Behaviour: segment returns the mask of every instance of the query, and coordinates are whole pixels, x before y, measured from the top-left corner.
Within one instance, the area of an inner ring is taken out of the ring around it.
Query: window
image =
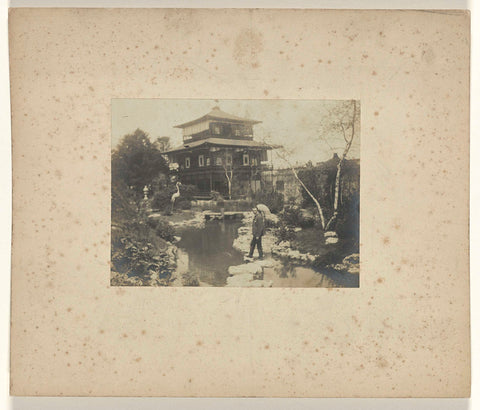
[[[222,164],[222,159],[221,157],[217,157],[216,160],[216,164],[217,166],[221,166]]]
[[[204,155],[199,155],[198,159],[199,165],[199,167],[203,167],[205,165],[204,160]]]
[[[254,166],[258,165],[257,158],[253,157],[251,159],[251,164]]]
[[[237,136],[241,136],[241,132],[240,129],[236,128],[234,131],[234,135]]]
[[[219,135],[221,133],[221,129],[220,126],[216,125],[213,127],[214,133],[214,134]]]
[[[210,166],[210,157],[207,157],[206,160],[206,166]]]
[[[190,168],[190,157],[186,157],[185,160],[185,168]]]
[[[260,156],[260,161],[264,161],[262,162],[268,161],[268,157],[267,150],[262,150]]]
[[[232,155],[230,154],[226,154],[226,164],[227,166],[231,166],[232,164]]]
[[[246,153],[244,153],[243,156],[243,165],[249,165],[249,155]]]

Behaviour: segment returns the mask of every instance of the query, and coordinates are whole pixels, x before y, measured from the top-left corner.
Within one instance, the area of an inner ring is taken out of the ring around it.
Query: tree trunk
[[[295,177],[300,184],[305,190],[315,204],[317,208],[321,222],[322,230],[325,230],[325,221],[322,208],[319,202],[315,197],[305,185],[298,175],[293,165],[291,165],[291,164],[286,157],[282,155],[277,152],[276,154],[283,160],[286,162],[293,173]]]
[[[297,180],[305,190],[314,202],[316,206],[319,213],[320,218],[323,231],[324,229],[325,231],[325,222],[323,212],[320,204],[313,194],[312,194],[301,180],[293,166],[291,166],[291,169],[294,175]]]
[[[223,166],[227,180],[228,192],[229,199],[231,200],[232,197],[231,192],[232,188],[233,170],[233,156],[231,157],[230,172],[228,169],[227,159],[229,154],[229,149],[225,150],[224,164]]]
[[[233,171],[234,170],[230,171],[230,175],[226,168],[225,169],[225,175],[227,179],[228,193],[230,201],[231,199],[231,193],[232,185]]]
[[[328,222],[326,229],[327,231],[336,225],[338,213],[338,209],[339,201],[342,170],[343,164],[352,144],[355,133],[356,109],[356,102],[354,99],[353,104],[353,112],[351,126],[351,135],[349,140],[346,136],[346,131],[342,124],[342,129],[344,134],[344,138],[346,142],[345,148],[337,166],[337,170],[335,182],[334,207],[334,211],[333,215]]]

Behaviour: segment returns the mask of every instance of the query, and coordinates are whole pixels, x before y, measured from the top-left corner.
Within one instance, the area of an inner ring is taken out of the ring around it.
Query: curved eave
[[[218,117],[213,116],[209,115],[204,116],[186,123],[180,124],[181,125],[176,125],[172,128],[178,128],[182,129],[205,121],[207,120],[211,120],[224,122],[238,124],[245,123],[253,125],[257,124],[262,123],[262,121],[247,119],[241,119]]]
[[[213,147],[225,147],[255,149],[265,149],[270,150],[279,148],[283,147],[281,145],[277,145],[243,144],[216,143],[215,142],[205,141],[205,142],[191,146],[187,146],[179,147],[170,151],[166,151],[162,154],[167,154],[178,153],[191,150],[197,148],[206,146],[208,147],[212,146]]]

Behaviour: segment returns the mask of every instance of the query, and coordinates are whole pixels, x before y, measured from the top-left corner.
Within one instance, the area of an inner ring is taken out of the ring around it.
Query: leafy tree
[[[164,152],[169,150],[172,148],[170,140],[170,137],[166,136],[162,136],[164,137],[158,137],[155,142],[156,147],[162,152]]]
[[[162,154],[149,139],[148,134],[138,128],[134,133],[125,135],[117,147],[112,153],[112,183],[122,183],[134,190],[140,196],[144,186],[150,184],[156,176],[162,173],[166,174],[168,171],[168,165]]]

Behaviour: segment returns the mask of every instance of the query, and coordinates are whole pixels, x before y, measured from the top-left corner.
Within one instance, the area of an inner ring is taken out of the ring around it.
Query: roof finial
[[[220,110],[220,108],[217,104],[217,106],[215,106],[211,109],[214,110]]]

